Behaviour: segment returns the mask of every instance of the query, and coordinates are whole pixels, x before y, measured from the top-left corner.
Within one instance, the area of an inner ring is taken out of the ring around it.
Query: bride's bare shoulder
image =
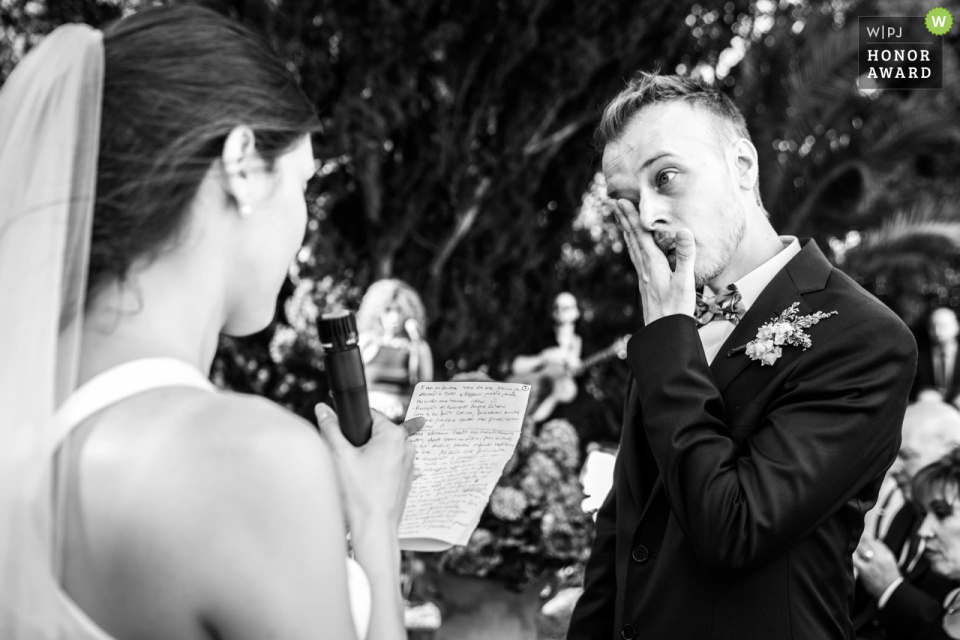
[[[241,500],[254,510],[263,508],[261,501],[274,503],[278,507],[296,502],[298,496],[313,500],[319,493],[336,493],[335,476],[329,452],[315,426],[279,405],[261,397],[229,393],[218,393],[197,406],[186,421],[187,429],[178,440],[175,455],[189,460],[189,467],[185,471],[193,482],[204,485],[205,499],[219,500],[226,495]]]
[[[309,495],[325,494],[336,500],[335,475],[329,453],[316,428],[306,420],[265,399],[254,396],[183,389],[172,389],[126,402],[97,429],[85,447],[87,475],[108,493],[114,506],[143,504],[145,500],[155,504],[157,517],[167,508],[202,512],[214,503],[231,503],[241,510],[256,510],[274,498],[278,507]],[[142,509],[128,512],[144,515]]]
[[[198,456],[207,459],[208,464],[215,462],[208,456],[229,453],[233,455],[267,455],[279,449],[304,446],[315,454],[322,455],[323,448],[315,426],[275,403],[258,396],[225,392],[216,393],[185,387],[171,387],[142,394],[112,407],[105,413],[91,439],[108,441],[111,449],[124,452],[123,459],[135,459],[147,452],[151,458],[173,455],[180,459],[188,460]]]
[[[292,443],[297,445],[319,443],[319,434],[315,426],[296,414],[267,399],[254,395],[220,392],[198,400],[186,418],[187,425],[196,436],[196,444],[209,446],[244,447],[267,444],[260,441],[265,439],[269,442],[276,441],[277,447]]]
[[[304,474],[316,475],[321,467],[330,467],[328,452],[313,424],[273,402],[258,396],[221,392],[197,399],[196,404],[185,407],[182,423],[171,442],[178,449],[174,454],[193,462],[192,472],[200,474],[204,480],[213,481],[216,474],[225,474],[232,482],[234,474],[241,473],[248,477],[268,468],[270,476],[283,478],[286,474],[280,467],[293,468],[300,477]]]
[[[294,569],[313,557],[323,570],[308,571],[310,579],[333,575],[342,581],[344,546],[342,507],[333,460],[314,426],[276,404],[254,397],[183,389],[128,401],[95,430],[82,455],[85,518],[90,534],[91,557],[121,577],[133,592],[179,602],[184,608],[235,612],[238,603],[257,601],[239,587],[253,574],[268,587],[298,574]]]

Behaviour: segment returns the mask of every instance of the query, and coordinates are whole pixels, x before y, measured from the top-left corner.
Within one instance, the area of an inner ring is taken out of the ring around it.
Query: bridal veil
[[[0,638],[10,640],[78,637],[59,590],[55,523],[63,520],[54,516],[55,453],[60,440],[53,417],[58,405],[75,389],[95,190],[104,56],[101,32],[82,25],[67,25],[56,30],[27,54],[0,89]]]

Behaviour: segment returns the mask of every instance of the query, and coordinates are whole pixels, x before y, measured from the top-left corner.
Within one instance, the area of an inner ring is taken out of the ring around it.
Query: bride
[[[370,443],[356,450],[341,437],[334,413],[321,404],[316,411],[323,438],[307,423],[264,399],[218,392],[206,381],[220,333],[246,336],[270,324],[279,290],[304,235],[306,212],[303,192],[315,169],[309,134],[320,127],[314,111],[281,62],[251,32],[207,9],[180,6],[145,9],[99,32],[77,24],[59,28],[26,56],[0,91],[0,499],[0,638],[118,639],[405,638],[399,582],[398,524],[412,476],[413,447],[404,440],[422,421],[396,426],[378,415]],[[347,559],[346,526],[356,560]]]

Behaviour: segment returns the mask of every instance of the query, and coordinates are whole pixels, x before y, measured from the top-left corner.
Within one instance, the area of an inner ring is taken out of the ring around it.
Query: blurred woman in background
[[[370,406],[396,422],[403,420],[415,386],[419,381],[433,381],[433,358],[431,350],[424,337],[426,318],[424,306],[420,297],[410,285],[397,279],[382,279],[371,284],[364,296],[357,314],[360,347],[364,363]]]
[[[925,553],[935,571],[951,579],[960,580],[960,447],[940,460],[921,469],[914,478],[912,484],[912,497],[925,511],[924,520],[918,532],[925,544]],[[956,589],[947,596],[943,604],[942,617],[919,636],[918,640],[931,640],[960,639],[960,589]]]

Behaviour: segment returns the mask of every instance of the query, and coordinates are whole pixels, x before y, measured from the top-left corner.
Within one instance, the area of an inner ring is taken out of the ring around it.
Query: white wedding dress
[[[57,412],[55,418],[58,442],[63,442],[75,428],[94,415],[108,407],[140,393],[164,387],[185,386],[204,389],[216,394],[216,389],[200,371],[185,362],[169,358],[152,358],[128,362],[103,372],[87,382],[70,395]],[[348,588],[352,614],[358,638],[366,638],[371,614],[371,593],[368,578],[359,564],[346,557]],[[61,590],[61,600],[74,618],[79,631],[85,634],[85,640],[115,640],[100,628]],[[58,499],[55,505],[56,518],[62,518],[63,508],[62,500]],[[76,481],[68,476],[66,483]],[[58,547],[57,553],[63,553]]]

